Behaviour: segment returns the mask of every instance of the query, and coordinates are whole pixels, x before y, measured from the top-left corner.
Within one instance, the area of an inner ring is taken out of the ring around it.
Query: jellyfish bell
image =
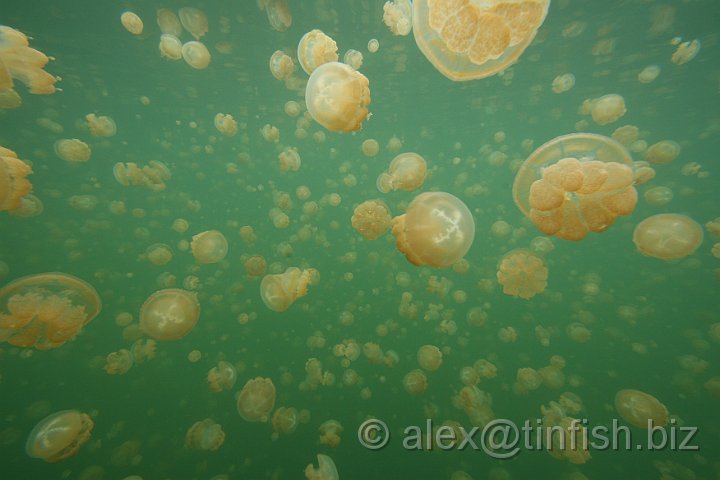
[[[137,36],[142,34],[144,26],[142,21],[140,17],[136,14],[129,11],[125,11],[121,16],[121,22],[124,28],[130,33]]]
[[[162,34],[168,34],[175,37],[180,37],[182,34],[182,25],[174,11],[168,8],[161,8],[157,10],[156,15],[157,23]]]
[[[56,91],[55,82],[60,79],[43,70],[49,59],[46,55],[39,51],[30,47],[28,39],[23,33],[8,26],[0,25],[0,92],[13,88],[13,79],[18,80],[25,84],[31,94],[51,94]]]
[[[257,377],[248,381],[239,393],[237,399],[237,408],[238,412],[243,419],[250,422],[267,422],[269,419],[269,415],[275,405],[276,391],[275,386],[270,378]]]
[[[287,0],[267,0],[265,7],[269,23],[274,30],[280,32],[286,31],[292,24],[292,15],[288,5]]]
[[[614,222],[617,216],[629,215],[635,208],[637,201],[637,193],[633,185],[634,179],[631,157],[625,148],[613,139],[596,134],[578,133],[558,137],[537,148],[521,166],[516,175],[513,186],[513,198],[520,210],[545,234],[568,240],[581,240],[590,232],[601,232],[607,230]]]
[[[282,312],[286,310],[298,299],[306,295],[307,291],[308,285],[312,283],[312,272],[310,269],[302,270],[296,267],[291,267],[281,274],[270,274],[263,277],[260,286],[261,297],[265,305],[270,309],[277,312]]]
[[[329,62],[337,62],[339,58],[337,52],[337,45],[334,40],[318,29],[314,29],[304,35],[299,42],[297,54],[298,61],[305,72],[310,75],[320,66]]]
[[[26,177],[33,173],[31,167],[25,162],[17,158],[17,154],[13,151],[0,146],[0,211],[8,210],[13,211],[20,209],[23,205],[23,199],[26,198],[32,189],[32,185]]]
[[[163,341],[171,341],[180,339],[189,333],[195,326],[199,317],[200,309],[196,294],[185,290],[172,288],[155,291],[143,304],[140,311],[140,328],[146,334],[156,340]]]
[[[533,39],[544,20],[550,4],[550,0],[523,0],[519,1],[501,0],[478,2],[471,0],[418,0],[413,2],[412,30],[419,49],[438,71],[453,81],[460,81],[484,78],[500,72],[515,63]]]
[[[182,43],[178,37],[171,34],[165,33],[161,35],[159,46],[159,50],[162,57],[171,60],[179,60],[183,58],[182,50],[183,46]]]
[[[225,440],[225,434],[222,429],[221,425],[208,418],[194,423],[186,433],[185,442],[186,448],[204,451],[213,451],[218,450]]]
[[[633,241],[640,253],[663,260],[674,260],[683,258],[693,254],[702,243],[704,234],[701,226],[691,218],[680,214],[665,213],[651,216],[640,222],[636,227],[633,233]]]
[[[198,41],[190,41],[182,45],[181,51],[182,57],[186,62],[187,64],[196,69],[206,69],[211,60],[211,55],[206,46],[202,43]]]
[[[414,198],[409,205],[405,214],[392,218],[392,232],[396,239],[397,249],[404,254],[410,263],[419,266],[425,265],[440,268],[445,268],[451,266],[465,255],[472,245],[475,233],[475,225],[471,212],[461,200],[451,194],[443,192],[425,192]]]
[[[646,429],[654,427],[661,427],[667,424],[669,416],[667,408],[658,399],[651,395],[641,391],[632,389],[619,390],[615,397],[615,407],[617,411],[623,419],[634,426],[642,429]]]
[[[339,474],[333,461],[329,456],[322,454],[317,454],[318,466],[317,470],[311,463],[305,468],[305,475],[307,480],[339,480]]]
[[[30,433],[26,442],[26,452],[29,457],[42,459],[50,463],[58,462],[77,454],[82,445],[86,443],[91,437],[91,431],[94,425],[92,420],[87,414],[74,410],[65,410],[50,415],[39,422]]]
[[[369,82],[364,75],[345,64],[334,61],[328,63],[324,63],[313,71],[307,84],[305,97],[307,109],[314,120],[329,130],[337,132],[349,132],[361,129],[362,123],[368,116],[368,107],[371,101],[370,95]]]
[[[548,270],[544,260],[539,256],[528,250],[518,249],[510,252],[503,256],[498,265],[497,276],[498,281],[503,287],[503,292],[508,295],[517,296],[524,299],[529,299],[544,291],[547,286]]]
[[[412,191],[421,187],[426,179],[427,173],[427,166],[423,157],[413,152],[406,152],[398,155],[392,160],[388,169],[387,173],[381,174],[377,181],[377,187],[382,193],[386,193],[392,190],[398,190]]]
[[[206,14],[202,11],[196,8],[190,7],[183,7],[178,12],[179,18],[182,26],[198,40],[208,32],[208,19]]]
[[[224,259],[228,251],[228,244],[224,235],[220,232],[216,230],[209,230],[193,236],[191,244],[192,253],[198,263],[207,264],[216,263]]]
[[[54,148],[57,155],[64,160],[68,162],[87,162],[91,156],[91,149],[88,144],[78,139],[60,139],[55,142]]]
[[[351,218],[351,223],[354,229],[360,233],[366,240],[374,240],[385,234],[390,228],[392,219],[390,211],[386,204],[380,200],[367,200],[356,207]]]

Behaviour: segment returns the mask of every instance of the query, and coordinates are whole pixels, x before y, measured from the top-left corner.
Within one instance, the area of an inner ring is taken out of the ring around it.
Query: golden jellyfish
[[[228,252],[228,242],[222,233],[216,230],[208,230],[200,233],[192,237],[191,248],[192,253],[198,263],[205,264],[217,263],[224,259]]]
[[[282,32],[286,31],[292,24],[292,15],[288,5],[287,0],[266,0],[265,8],[270,25],[275,31]]]
[[[156,348],[157,344],[155,340],[151,339],[142,339],[142,338],[135,341],[132,345],[130,350],[132,355],[134,364],[138,365],[143,363],[146,360],[153,359],[156,354]]]
[[[162,244],[157,243],[152,245],[147,248],[146,253],[147,259],[153,264],[159,266],[165,265],[171,261],[173,256],[172,250],[168,245]]]
[[[31,94],[53,94],[56,90],[55,83],[59,78],[54,76],[43,70],[49,59],[45,54],[29,46],[28,38],[21,32],[8,26],[0,25],[0,92],[5,92],[13,89],[14,84],[13,80],[18,80],[25,84]]]
[[[695,39],[692,42],[688,41],[680,43],[677,47],[676,51],[672,54],[671,61],[674,64],[678,65],[682,65],[690,61],[696,57],[700,50],[701,44],[699,40]]]
[[[218,131],[224,135],[229,136],[235,136],[238,130],[238,126],[235,120],[232,115],[219,113],[214,117],[214,123],[215,127]]]
[[[56,141],[54,147],[56,154],[62,159],[69,162],[86,162],[90,159],[91,153],[90,147],[84,142],[78,139],[61,139]]]
[[[301,270],[296,267],[291,267],[281,274],[270,274],[263,277],[260,286],[260,291],[263,302],[269,309],[278,312],[282,312],[286,310],[298,299],[306,295],[309,284],[313,284],[313,273],[312,269]]]
[[[122,349],[116,352],[113,352],[107,355],[105,364],[103,368],[110,375],[122,375],[128,372],[132,366],[134,361],[133,357],[130,351],[126,349]]]
[[[650,427],[661,427],[667,424],[669,415],[667,408],[655,397],[642,391],[631,389],[627,389],[618,391],[615,397],[615,407],[617,411],[623,419],[634,426],[643,429],[647,429]]]
[[[165,181],[171,179],[171,173],[168,167],[162,162],[155,160],[151,160],[147,166],[139,167],[135,162],[117,162],[113,168],[113,175],[117,182],[124,186],[142,186],[156,192],[163,191],[166,187]]]
[[[75,410],[65,410],[49,415],[38,423],[29,434],[26,444],[26,454],[33,458],[40,458],[50,463],[58,462],[77,454],[79,450],[90,438],[94,423],[88,415]]]
[[[437,70],[454,82],[488,77],[504,70],[515,62],[531,42],[545,19],[550,0],[495,0],[480,2],[469,0],[418,0],[413,2],[413,31],[416,42],[421,51]]]
[[[270,414],[275,404],[276,392],[275,386],[270,378],[257,377],[248,381],[239,393],[237,399],[237,408],[238,412],[243,419],[250,422],[267,422]]]
[[[279,407],[274,413],[271,420],[272,429],[273,429],[272,439],[276,441],[280,434],[288,435],[293,433],[296,429],[300,420],[299,413],[296,408],[292,407],[287,408],[285,407]]]
[[[364,141],[361,146],[361,149],[364,155],[368,157],[373,157],[377,155],[379,151],[380,147],[378,142],[374,139],[368,139]]]
[[[392,0],[385,3],[383,7],[383,22],[389,29],[393,35],[406,36],[412,31],[412,5],[410,0]]]
[[[387,205],[382,200],[367,200],[355,208],[351,221],[352,227],[367,240],[374,240],[383,235],[387,232],[391,225],[391,213]]]
[[[260,255],[252,255],[245,260],[244,265],[245,270],[248,275],[252,277],[260,276],[265,274],[267,267],[267,263],[264,257]]]
[[[295,65],[291,57],[286,54],[281,50],[277,50],[271,55],[269,63],[270,71],[275,78],[279,80],[284,80],[290,78],[294,72],[295,68]]]
[[[225,440],[225,434],[222,429],[221,425],[208,418],[194,423],[186,433],[185,442],[186,448],[204,451],[213,451],[218,450]]]
[[[655,186],[645,191],[643,195],[647,203],[651,205],[656,207],[665,205],[672,200],[674,195],[672,190],[670,188],[663,186]]]
[[[446,192],[426,192],[415,197],[408,206],[406,213],[392,219],[392,232],[396,239],[397,249],[404,254],[409,262],[418,266],[425,265],[440,268],[446,268],[458,261],[465,255],[472,245],[475,233],[475,226],[473,217],[466,205],[458,198]]]
[[[211,55],[206,46],[200,42],[196,41],[191,41],[183,44],[181,51],[183,59],[185,60],[187,64],[196,69],[206,69],[211,60]]]
[[[638,81],[641,83],[646,84],[650,83],[656,79],[661,72],[661,67],[657,65],[651,65],[646,67],[638,73]]]
[[[362,66],[364,57],[362,53],[358,51],[353,49],[349,49],[343,56],[343,63],[347,64],[356,70],[359,70]]]
[[[340,433],[344,432],[344,428],[339,421],[331,419],[324,422],[319,426],[320,439],[320,443],[332,448],[336,448],[341,442]]]
[[[237,379],[237,371],[233,365],[226,361],[220,361],[217,366],[214,367],[208,372],[207,379],[210,389],[214,392],[219,392],[232,389]]]
[[[4,90],[0,90],[0,109],[14,109],[19,107],[22,103],[22,99],[18,93],[11,88]]]
[[[40,215],[45,207],[39,198],[32,194],[25,194],[20,200],[19,206],[13,209],[8,211],[9,214],[17,217],[26,218],[34,217]],[[0,200],[0,210],[2,210],[2,203]]]
[[[423,345],[418,349],[417,356],[417,360],[420,367],[427,371],[432,372],[436,371],[442,364],[442,353],[435,345]]]
[[[514,201],[521,211],[545,234],[568,240],[581,240],[590,232],[601,232],[607,230],[614,222],[616,217],[631,214],[637,204],[637,193],[633,185],[634,176],[629,153],[618,143],[610,138],[595,134],[577,133],[558,137],[546,143],[533,152],[518,170],[513,186]]]
[[[500,261],[498,265],[497,277],[498,281],[503,287],[503,292],[507,295],[517,296],[524,299],[529,299],[544,291],[547,286],[548,269],[543,259],[539,256],[527,250],[519,249],[507,253]]]
[[[369,85],[369,81],[364,75],[345,64],[333,61],[320,66],[313,71],[307,84],[305,97],[307,109],[314,120],[329,130],[337,132],[349,132],[359,130],[368,115],[368,106],[371,102]]]
[[[671,140],[663,140],[656,143],[647,148],[644,155],[646,160],[651,164],[662,165],[668,164],[675,160],[680,153],[680,146],[675,142]]]
[[[26,177],[32,173],[31,167],[22,160],[17,158],[17,154],[13,151],[0,146],[0,211],[7,210],[13,211],[22,207],[23,199],[29,194],[32,189],[32,185]]]
[[[200,307],[195,293],[179,289],[164,289],[154,292],[143,304],[140,311],[140,328],[147,335],[156,340],[163,341],[177,340],[188,334],[194,327],[199,319]]]
[[[318,466],[317,470],[311,463],[305,468],[305,475],[307,480],[339,480],[339,475],[336,467],[333,461],[329,456],[321,454],[317,454]]]
[[[701,225],[685,215],[668,213],[654,215],[645,219],[637,225],[633,233],[633,241],[641,254],[664,260],[674,260],[686,257],[693,254],[703,241],[704,234]]]
[[[622,96],[615,94],[608,94],[596,99],[591,100],[589,105],[590,111],[593,121],[599,125],[605,125],[616,121],[626,113],[624,98]]]
[[[339,58],[337,52],[337,45],[334,40],[318,29],[314,29],[304,35],[301,39],[298,45],[297,57],[301,66],[306,73],[310,75],[320,66],[329,62],[337,62]]]
[[[142,34],[144,26],[142,21],[140,17],[136,14],[130,11],[125,11],[121,16],[121,22],[124,28],[130,33],[137,36]]]
[[[5,341],[17,347],[33,347],[42,350],[59,347],[77,335],[82,327],[94,319],[101,309],[101,300],[92,286],[80,279],[64,273],[43,273],[20,278],[0,289],[0,341]]]
[[[367,48],[370,53],[376,53],[379,51],[380,45],[379,41],[377,39],[373,38],[368,41],[368,43]]]
[[[380,192],[385,193],[396,190],[412,191],[421,187],[426,179],[427,173],[427,167],[425,159],[416,153],[410,152],[406,152],[396,156],[391,162],[387,172],[381,173],[376,182],[377,187]]]
[[[202,11],[196,8],[188,7],[183,7],[178,12],[179,18],[182,26],[198,40],[208,32],[208,19],[206,14]]]
[[[161,56],[170,60],[179,60],[183,58],[182,53],[183,44],[177,36],[170,34],[163,34],[160,39],[159,48]]]
[[[157,23],[162,33],[178,37],[182,36],[182,25],[176,14],[171,10],[167,8],[161,8],[157,10],[156,15]]]
[[[278,156],[279,166],[280,170],[284,172],[289,171],[298,171],[301,165],[301,158],[296,147],[286,147]]]
[[[574,87],[575,83],[575,76],[571,73],[565,73],[567,74],[560,75],[555,78],[552,83],[552,91],[557,94],[562,93],[568,91]]]
[[[90,133],[94,136],[101,137],[110,137],[115,135],[117,131],[116,125],[113,119],[107,116],[103,116],[97,117],[93,112],[85,116]]]

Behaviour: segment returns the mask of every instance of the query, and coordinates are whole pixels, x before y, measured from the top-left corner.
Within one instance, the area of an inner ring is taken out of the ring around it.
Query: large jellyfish
[[[321,65],[313,71],[307,84],[305,98],[308,111],[314,120],[329,130],[339,132],[349,132],[359,130],[368,115],[368,106],[371,102],[369,84],[368,79],[362,74],[346,64],[335,62],[329,62]]]
[[[664,260],[673,260],[683,258],[693,254],[703,241],[704,234],[701,225],[685,215],[666,213],[654,215],[645,219],[637,225],[633,233],[633,241],[641,254]]]
[[[320,66],[329,62],[337,62],[339,58],[337,52],[337,45],[334,40],[318,29],[314,29],[304,35],[301,39],[298,45],[297,57],[301,66],[306,73],[310,75]]]

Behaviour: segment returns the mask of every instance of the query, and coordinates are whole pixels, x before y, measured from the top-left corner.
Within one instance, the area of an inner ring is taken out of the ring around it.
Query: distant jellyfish
[[[157,10],[156,15],[157,23],[163,35],[166,34],[176,37],[180,37],[182,34],[182,25],[174,11],[168,8],[161,8]]]
[[[418,0],[413,2],[413,31],[416,42],[421,51],[437,70],[454,82],[488,77],[504,70],[514,63],[532,41],[545,18],[550,0],[477,2],[470,0]]]
[[[141,35],[143,32],[143,23],[140,17],[136,14],[129,11],[125,11],[121,16],[121,22],[124,28],[129,32],[134,35]]]
[[[376,184],[379,191],[386,193],[390,191],[398,190],[412,191],[421,187],[426,179],[427,173],[427,167],[424,158],[416,153],[410,152],[397,155],[391,162],[387,172],[381,173],[377,180]]]
[[[192,253],[198,263],[207,264],[216,263],[224,259],[228,251],[228,244],[224,235],[220,232],[216,230],[209,230],[197,234],[192,237],[191,247]]]
[[[656,143],[647,148],[645,152],[645,158],[649,163],[657,165],[663,165],[668,164],[675,160],[680,153],[681,149],[680,145],[671,140],[663,140]]]
[[[314,120],[329,130],[339,132],[349,132],[359,130],[362,126],[362,122],[368,117],[368,106],[371,102],[368,78],[346,64],[335,62],[329,62],[321,65],[313,71],[307,84],[305,98],[308,111]]]
[[[676,51],[672,54],[671,59],[671,63],[678,65],[682,65],[690,61],[696,57],[699,52],[701,45],[700,40],[694,39],[696,40],[683,42],[678,45]]]
[[[427,376],[423,370],[415,369],[406,374],[403,379],[403,386],[406,391],[412,395],[420,395],[426,391],[428,384]]]
[[[643,195],[647,203],[655,207],[664,206],[672,200],[674,195],[672,190],[670,188],[663,186],[655,186],[645,191]]]
[[[28,38],[21,32],[8,26],[0,25],[0,92],[13,89],[13,80],[20,80],[32,94],[53,94],[56,90],[55,84],[58,78],[43,70],[49,59],[45,54],[29,46]]]
[[[183,44],[181,52],[183,58],[187,64],[196,69],[206,69],[211,60],[211,55],[206,46],[198,41],[191,41]]]
[[[391,225],[391,212],[385,203],[380,200],[367,200],[356,207],[351,218],[351,223],[354,229],[363,236],[366,240],[374,240],[383,235],[388,231]]]
[[[436,371],[442,364],[443,354],[435,345],[423,345],[418,349],[417,356],[417,360],[420,367],[427,371],[432,372]]]
[[[196,8],[188,7],[184,7],[179,10],[178,14],[182,26],[198,40],[208,32],[208,19],[206,14],[202,11]]]
[[[701,226],[691,218],[680,214],[665,213],[651,216],[645,219],[637,225],[633,233],[633,241],[640,253],[663,260],[674,260],[686,257],[693,254],[702,243],[704,234]]]
[[[639,82],[645,84],[650,83],[656,79],[661,72],[660,66],[656,65],[651,65],[646,67],[638,74],[638,78]]]
[[[219,113],[214,117],[214,124],[217,130],[224,135],[229,136],[236,136],[238,129],[237,123],[232,115]]]
[[[32,173],[32,169],[27,163],[22,160],[17,158],[17,154],[13,151],[0,146],[0,211],[6,210],[13,211],[22,207],[23,199],[29,194],[32,189],[32,185],[26,177]]]
[[[133,356],[129,350],[125,349],[122,349],[116,352],[113,352],[107,355],[104,370],[110,375],[122,375],[128,372],[134,362]]]
[[[247,382],[237,396],[237,408],[238,412],[243,419],[250,422],[268,422],[270,413],[275,405],[276,391],[275,386],[270,378],[257,377]]]
[[[642,391],[630,389],[618,391],[615,397],[615,408],[622,418],[632,425],[642,429],[665,426],[668,422],[669,414],[667,408],[655,397]]]
[[[289,435],[295,431],[300,421],[300,415],[296,408],[292,407],[287,408],[285,407],[279,407],[273,414],[271,421],[273,432],[272,436],[273,440],[277,439],[280,434]]]
[[[33,194],[25,194],[20,200],[19,206],[8,211],[9,214],[17,217],[26,218],[34,217],[39,215],[43,212],[44,206],[41,200]],[[1,200],[0,202],[0,210],[3,210]]]
[[[0,341],[5,341],[17,347],[33,347],[42,350],[59,347],[77,335],[84,326],[94,319],[101,309],[101,301],[95,289],[89,284],[80,279],[64,273],[45,273],[27,276],[17,279],[0,289]]]
[[[170,60],[179,60],[183,58],[182,51],[183,45],[179,38],[171,34],[164,34],[160,37],[159,48],[161,56]]]
[[[446,192],[426,192],[415,197],[408,206],[406,214],[393,218],[392,223],[392,232],[396,239],[397,249],[404,254],[410,263],[420,266],[425,265],[440,268],[449,267],[463,257],[471,247],[475,233],[475,225],[472,215],[466,205],[456,197]]]
[[[295,267],[291,267],[281,274],[270,274],[263,277],[260,286],[260,294],[264,304],[270,309],[277,312],[282,312],[286,310],[298,299],[306,295],[308,290],[308,286],[313,280],[313,273],[311,269],[301,270]]]
[[[254,277],[260,276],[265,274],[267,267],[267,263],[264,257],[257,255],[251,255],[244,263],[245,271],[249,276]]]
[[[286,54],[281,50],[277,50],[271,55],[269,63],[270,71],[275,78],[279,80],[284,80],[290,78],[294,72],[295,68],[295,65],[291,57]]]
[[[287,0],[267,0],[265,8],[270,25],[275,31],[282,32],[286,31],[292,24],[292,15],[288,5]]]
[[[210,389],[214,392],[220,392],[224,390],[230,390],[234,385],[237,378],[237,370],[233,365],[226,361],[219,361],[218,365],[214,367],[208,372],[207,379]]]
[[[311,464],[308,465],[305,470],[305,475],[307,480],[339,480],[339,475],[336,467],[333,461],[329,456],[322,454],[317,455],[319,465],[317,469]]]
[[[165,265],[171,261],[173,257],[173,253],[171,248],[168,245],[157,243],[148,247],[146,251],[146,255],[148,260],[153,264],[159,266]]]
[[[336,448],[340,444],[341,440],[340,434],[344,431],[344,428],[340,422],[334,419],[330,419],[322,423],[318,429],[320,434],[320,443],[332,448]]]
[[[90,438],[94,423],[88,415],[75,410],[65,410],[50,415],[39,422],[29,434],[26,444],[26,452],[29,457],[40,458],[50,463],[58,462],[77,454],[80,449]]]
[[[300,64],[304,71],[309,75],[313,73],[319,66],[329,62],[337,62],[339,58],[337,52],[337,45],[334,40],[318,29],[314,29],[304,35],[301,39],[298,45],[297,57]]]
[[[552,91],[557,94],[565,92],[570,90],[574,87],[575,83],[575,76],[571,73],[565,73],[567,74],[560,75],[555,78],[552,83]]]
[[[508,295],[517,296],[524,299],[529,299],[539,293],[543,292],[547,286],[548,270],[543,259],[537,255],[529,251],[520,249],[509,252],[501,259],[498,265],[497,276],[498,281],[503,287],[503,292]]]
[[[383,22],[394,35],[405,36],[409,34],[412,30],[412,5],[410,0],[393,0],[385,2],[383,9]]]
[[[164,341],[178,340],[188,334],[195,326],[199,318],[200,308],[196,294],[185,290],[177,289],[165,289],[154,292],[143,304],[140,311],[140,327],[143,332],[155,340]]]
[[[347,64],[356,70],[358,70],[362,67],[363,61],[363,57],[362,53],[358,51],[353,49],[349,49],[343,56],[343,63]]]
[[[622,96],[615,94],[609,94],[590,101],[590,112],[593,119],[598,125],[605,125],[616,121],[626,113],[626,109],[624,99]]]
[[[91,113],[85,116],[90,133],[94,136],[101,137],[110,137],[115,135],[117,130],[116,124],[112,118],[107,116],[103,116],[97,117],[95,114]]]
[[[78,139],[61,139],[56,141],[54,147],[56,154],[62,159],[69,162],[87,162],[91,156],[91,150],[88,144]]]
[[[302,163],[301,158],[296,147],[285,147],[282,152],[278,155],[279,166],[280,170],[284,172],[289,171],[298,171]]]
[[[218,450],[225,440],[225,434],[220,425],[209,418],[198,422],[194,423],[186,433],[185,442],[186,448],[204,451],[213,451]]]
[[[620,144],[609,138],[594,134],[578,133],[558,137],[536,149],[518,170],[513,186],[513,195],[516,205],[545,234],[568,240],[581,240],[590,232],[601,232],[607,230],[614,222],[617,216],[629,215],[635,208],[637,201],[637,193],[633,185],[634,177],[630,155]]]

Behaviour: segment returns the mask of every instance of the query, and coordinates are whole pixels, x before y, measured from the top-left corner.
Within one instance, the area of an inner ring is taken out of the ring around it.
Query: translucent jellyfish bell
[[[58,462],[78,453],[80,447],[90,439],[93,422],[88,415],[75,410],[68,410],[55,413],[43,419],[37,424],[29,435],[26,444],[26,452],[29,457],[39,458],[51,463]]]
[[[451,194],[443,192],[428,192],[418,195],[409,205],[406,213],[392,219],[392,232],[396,239],[396,247],[405,255],[409,262],[415,265],[425,265],[441,268],[449,267],[465,255],[472,244],[475,233],[475,225],[471,212],[461,200]]]
[[[313,71],[307,84],[305,98],[308,111],[315,121],[329,130],[338,132],[342,131],[347,132],[359,130],[368,115],[368,107],[371,101],[370,95],[369,82],[366,77],[346,64],[335,62],[329,62],[322,65]]]
[[[377,189],[383,193],[387,193],[392,190],[398,190],[412,191],[421,187],[426,179],[427,173],[427,166],[423,157],[413,152],[406,152],[396,156],[391,162],[387,172],[383,172],[377,179]]]
[[[507,253],[501,260],[498,265],[497,277],[498,281],[503,287],[503,292],[508,295],[517,296],[524,299],[529,299],[539,293],[543,292],[547,286],[548,270],[543,259],[528,250],[518,249]]]
[[[165,341],[177,340],[188,334],[196,325],[200,312],[200,306],[194,293],[179,289],[164,289],[153,293],[143,304],[140,311],[140,327],[143,332],[156,340]]]
[[[306,73],[310,75],[320,66],[328,62],[337,62],[339,58],[337,52],[337,45],[334,40],[318,29],[314,29],[304,35],[301,39],[298,45],[297,57],[301,66]]]
[[[633,241],[641,254],[664,260],[673,260],[683,258],[693,254],[701,244],[704,236],[702,228],[698,223],[685,215],[666,213],[652,216],[645,219],[637,225],[633,233]]]
[[[184,7],[179,10],[179,18],[183,27],[194,36],[197,41],[208,32],[208,19],[206,14],[202,11],[196,8],[188,7]]]
[[[237,400],[237,408],[238,412],[243,419],[250,422],[268,422],[270,413],[275,405],[276,391],[275,386],[270,378],[257,377],[248,381],[238,395]]]
[[[317,454],[318,466],[317,470],[311,463],[305,468],[305,475],[308,480],[339,480],[339,474],[333,461],[329,456],[321,454]]]
[[[619,390],[615,397],[615,406],[618,413],[629,423],[639,428],[646,429],[650,426],[662,427],[667,424],[669,414],[667,409],[658,399],[653,396],[641,391],[632,389]]]
[[[260,287],[261,298],[267,307],[272,310],[278,312],[282,312],[286,310],[298,299],[306,295],[308,286],[312,282],[313,273],[310,269],[302,270],[295,267],[291,267],[281,274],[273,274],[267,275],[262,279]]]

